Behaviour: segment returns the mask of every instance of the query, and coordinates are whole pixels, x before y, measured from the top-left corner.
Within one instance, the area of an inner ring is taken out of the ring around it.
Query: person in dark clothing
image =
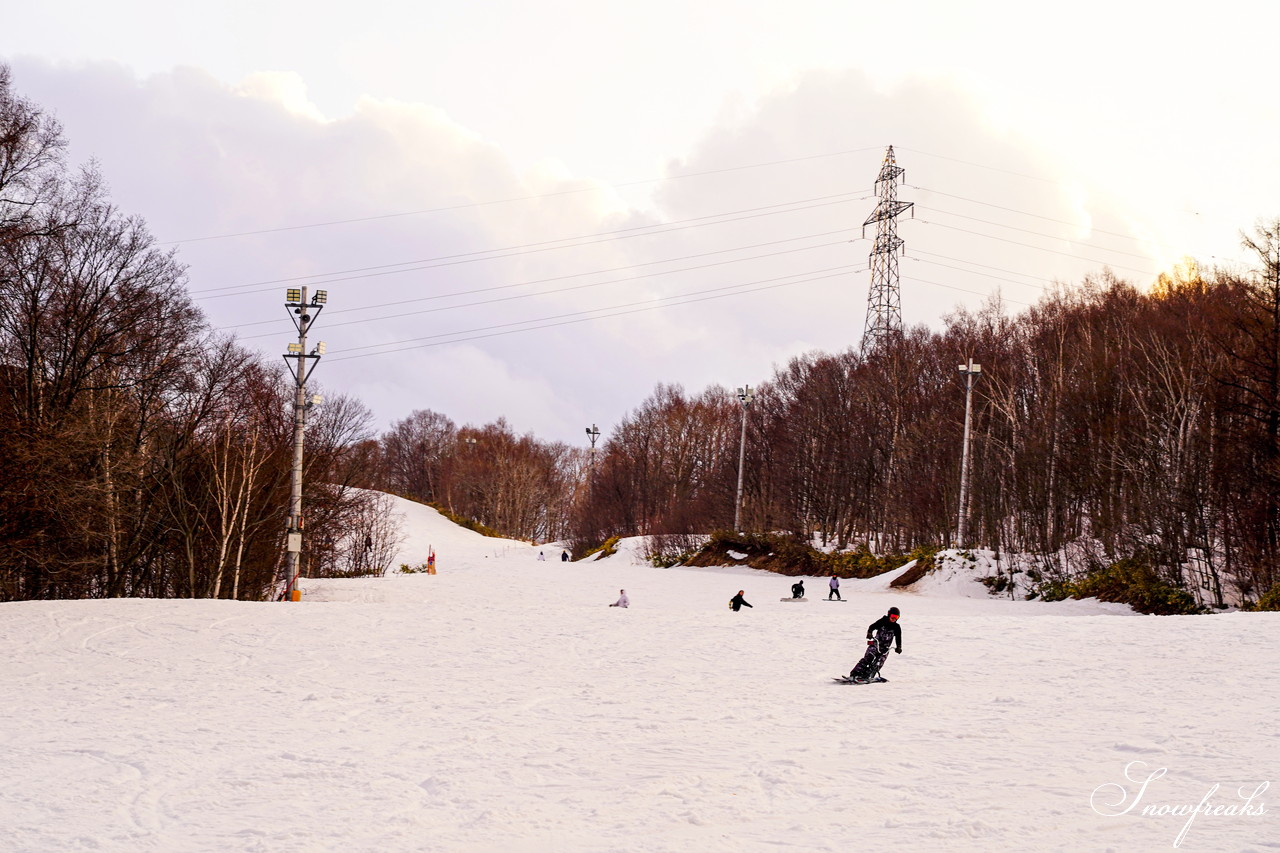
[[[795,584],[792,585],[791,590],[794,599],[804,598],[804,592],[803,579]]]
[[[890,607],[886,615],[871,624],[867,630],[867,640],[868,644],[865,655],[850,673],[850,679],[859,683],[867,683],[877,679],[891,647],[899,654],[902,650],[901,631],[898,621],[900,613],[897,607]]]
[[[744,600],[744,590],[739,590],[736,596],[733,597],[730,601],[730,606],[733,611],[737,612],[744,606],[750,608],[754,607]]]
[[[562,562],[567,562],[570,558],[569,552],[563,549],[561,557]]]

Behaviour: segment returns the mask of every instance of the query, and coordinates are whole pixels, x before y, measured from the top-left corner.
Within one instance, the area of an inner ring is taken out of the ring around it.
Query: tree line
[[[1252,273],[1182,267],[1143,290],[1108,273],[1056,288],[1015,317],[994,298],[977,310],[956,309],[936,330],[915,327],[869,351],[805,354],[774,370],[745,408],[733,390],[714,386],[695,393],[664,383],[608,431],[597,453],[516,433],[507,422],[458,426],[444,414],[421,408],[377,436],[369,410],[354,396],[335,394],[308,415],[303,566],[308,575],[343,575],[387,569],[397,532],[372,488],[429,503],[475,528],[534,541],[568,540],[579,555],[618,536],[678,537],[732,528],[737,502],[739,443],[745,421],[742,528],[885,554],[956,545],[965,382],[956,367],[972,359],[984,368],[974,390],[968,545],[1033,556],[1044,578],[1062,578],[1124,559],[1140,563],[1205,604],[1257,598],[1276,586],[1280,541],[1280,221],[1244,238],[1258,262]],[[157,246],[143,222],[114,208],[95,169],[70,169],[60,127],[37,106],[14,93],[0,70],[0,600],[113,596],[267,597],[280,572],[291,459],[291,378],[283,368],[211,329],[186,291],[185,272],[176,255]]]
[[[1256,598],[1277,585],[1280,467],[1280,221],[1244,239],[1259,261],[1257,273],[1202,272],[1192,266],[1164,275],[1146,292],[1107,273],[1056,289],[1020,316],[1010,317],[995,298],[977,311],[957,309],[937,332],[917,327],[869,352],[812,353],[794,359],[763,383],[748,406],[743,528],[779,532],[841,548],[860,546],[877,553],[956,545],[965,393],[961,366],[971,359],[983,367],[974,391],[969,545],[1035,557],[1035,567],[1047,580],[1062,579],[1121,560],[1136,561],[1207,606]],[[662,386],[610,434],[573,522],[573,534],[591,543],[612,535],[671,534],[729,528],[734,514],[739,400],[725,388],[711,388],[696,397]]]
[[[57,121],[11,89],[9,69],[0,64],[0,600],[124,596],[263,598],[271,593],[279,566],[289,482],[292,414],[285,371],[212,330],[186,291],[185,271],[174,252],[160,249],[142,221],[115,208],[95,167],[71,169],[65,159],[66,142]],[[306,505],[312,570],[349,573],[368,560],[364,537],[354,542],[351,532],[373,524],[377,509],[372,495],[356,489],[362,443],[371,439],[370,413],[358,400],[340,395],[310,418]]]
[[[1019,316],[1009,316],[996,296],[978,310],[956,309],[936,331],[916,327],[868,352],[808,353],[775,370],[744,408],[735,392],[717,385],[694,394],[665,383],[609,431],[595,460],[581,450],[514,437],[504,423],[462,430],[434,411],[417,411],[380,440],[382,485],[528,539],[569,539],[579,555],[620,536],[676,537],[732,528],[735,511],[741,422],[746,421],[742,528],[783,534],[831,548],[864,548],[876,554],[956,545],[965,389],[959,366],[971,360],[983,366],[973,394],[968,545],[1032,557],[1031,566],[1047,581],[1061,580],[1123,560],[1135,561],[1206,606],[1256,599],[1280,583],[1280,226],[1276,221],[1244,239],[1259,261],[1256,273],[1182,267],[1143,290],[1106,272],[1074,286],[1060,285]]]

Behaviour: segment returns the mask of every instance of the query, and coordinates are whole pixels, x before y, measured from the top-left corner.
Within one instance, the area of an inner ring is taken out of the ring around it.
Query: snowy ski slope
[[[420,563],[433,546],[440,574],[305,583],[301,604],[125,600],[0,604],[0,851],[48,851],[826,851],[1159,850],[1173,847],[1189,818],[1141,810],[1201,804],[1238,807],[1192,817],[1180,850],[1280,850],[1280,827],[1267,790],[1244,800],[1280,770],[1279,687],[1271,669],[1280,657],[1280,613],[1151,618],[1097,602],[1034,603],[993,600],[954,578],[918,593],[889,591],[886,578],[843,582],[846,604],[827,603],[825,579],[807,579],[808,603],[781,603],[794,579],[741,568],[661,570],[638,564],[633,546],[604,561],[561,564],[558,549],[485,538],[450,524],[430,509],[398,500],[408,534],[400,559]],[[835,685],[863,653],[865,627],[893,604],[903,609],[904,654],[890,656],[880,685]],[[755,608],[732,613],[727,600],[741,588]],[[629,609],[607,607],[624,587],[633,601]],[[1139,796],[1139,781],[1165,769]]]

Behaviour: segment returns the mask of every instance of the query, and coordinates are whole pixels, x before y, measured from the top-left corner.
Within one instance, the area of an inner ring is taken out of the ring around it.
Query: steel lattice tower
[[[872,351],[891,339],[902,335],[902,325],[898,261],[898,252],[905,242],[897,236],[896,219],[899,214],[913,207],[913,202],[898,201],[896,196],[897,184],[905,170],[896,164],[893,148],[889,145],[874,187],[879,200],[875,209],[863,224],[864,237],[867,226],[875,222],[877,227],[874,244],[869,256],[871,276],[866,320],[862,342],[863,352]]]

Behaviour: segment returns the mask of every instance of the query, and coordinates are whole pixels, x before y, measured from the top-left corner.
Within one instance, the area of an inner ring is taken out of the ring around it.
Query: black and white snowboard
[[[786,602],[806,602],[808,599],[805,597],[796,598],[792,597],[785,597],[779,600]]]
[[[856,681],[847,676],[841,676],[839,677],[832,677],[834,682],[846,684],[862,684],[887,683],[887,679],[878,676],[870,681]]]

